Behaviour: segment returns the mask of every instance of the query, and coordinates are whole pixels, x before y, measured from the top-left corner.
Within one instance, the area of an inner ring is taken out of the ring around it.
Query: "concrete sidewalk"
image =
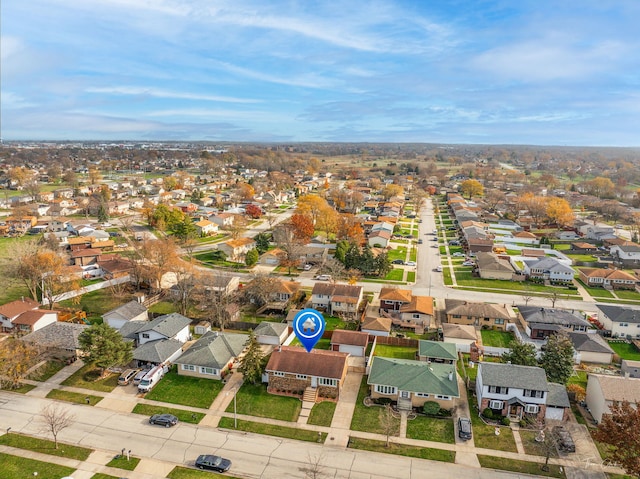
[[[330,428],[325,444],[340,447],[347,447],[350,433],[350,427],[355,408],[359,390],[363,377],[363,373],[353,372],[348,372],[338,400]]]

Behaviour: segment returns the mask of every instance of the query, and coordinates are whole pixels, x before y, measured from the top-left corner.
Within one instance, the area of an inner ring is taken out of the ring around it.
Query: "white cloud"
[[[120,86],[122,87],[91,87],[84,90],[89,93],[103,93],[117,95],[135,95],[148,96],[160,98],[168,98],[218,102],[241,103],[259,103],[261,100],[243,98],[189,93],[171,91],[150,87]]]

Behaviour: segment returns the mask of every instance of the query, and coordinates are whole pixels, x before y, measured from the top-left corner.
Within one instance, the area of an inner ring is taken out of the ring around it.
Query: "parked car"
[[[312,265],[307,263],[308,264],[301,265],[297,267],[298,270],[309,271],[312,269]]]
[[[472,437],[472,427],[470,419],[461,416],[458,420],[458,435],[460,439],[466,440],[470,440]]]
[[[469,260],[462,262],[462,266],[471,266],[475,265],[475,262],[470,260]]]
[[[441,272],[443,271],[443,267],[440,265],[438,266],[433,270],[437,272]]]
[[[140,370],[135,376],[133,380],[133,384],[136,386],[138,386],[141,381],[144,377],[149,371],[148,369],[142,369],[144,370]]]
[[[552,432],[556,440],[559,450],[563,452],[568,452],[572,453],[575,452],[575,444],[571,435],[563,426],[553,426]]]
[[[456,252],[451,255],[454,257],[463,257],[465,256],[464,253],[460,252]]]
[[[459,241],[455,240],[452,240],[447,243],[451,246],[458,246],[460,245]]]
[[[392,264],[397,264],[402,265],[404,264],[404,260],[398,259],[391,261]]]
[[[439,248],[438,244],[434,244],[430,247],[435,248]]]
[[[414,261],[408,261],[404,263],[406,264],[404,265],[411,266],[416,266],[416,262]]]
[[[423,244],[423,240],[421,239],[419,239],[418,242],[418,244]]]
[[[118,380],[118,385],[122,385],[124,386],[128,385],[131,381],[133,381],[136,376],[140,371],[139,369],[128,369],[124,371],[123,371],[119,377]]]
[[[176,416],[169,414],[154,414],[149,419],[149,423],[156,425],[162,425],[168,427],[174,426],[178,423],[178,419]]]
[[[330,281],[331,279],[331,275],[325,274],[316,275],[314,279],[322,281]]]
[[[228,471],[231,466],[231,461],[215,455],[199,455],[195,462],[195,466],[200,469],[204,469],[211,470],[218,472],[224,472]]]

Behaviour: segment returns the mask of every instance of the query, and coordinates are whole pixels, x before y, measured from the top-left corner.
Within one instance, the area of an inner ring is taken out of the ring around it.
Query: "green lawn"
[[[391,443],[386,448],[386,443],[382,441],[373,440],[350,437],[348,448],[364,450],[381,453],[393,454],[424,459],[433,460],[452,463],[455,462],[455,452],[445,450],[421,447]]]
[[[497,330],[481,330],[481,335],[483,344],[487,346],[507,348],[510,342],[515,339],[514,335],[510,332],[503,331]]]
[[[202,471],[195,469],[188,468],[180,466],[176,466],[167,476],[168,479],[238,479],[237,477],[224,474],[219,474],[214,472],[208,471]]]
[[[610,341],[609,345],[621,359],[632,360],[640,360],[640,351],[631,343]]]
[[[517,452],[515,441],[511,429],[507,427],[500,427],[500,435],[495,436],[495,427],[484,423],[478,415],[477,403],[475,397],[469,397],[469,405],[471,413],[471,418],[473,430],[474,442],[477,447],[507,451],[512,452]]]
[[[117,386],[118,374],[109,373],[105,378],[100,379],[101,370],[92,364],[89,364],[84,366],[71,376],[62,382],[62,385],[87,389],[104,392],[110,392]]]
[[[456,273],[456,280],[460,286],[469,286],[488,289],[499,289],[509,291],[540,293],[551,293],[556,292],[563,296],[569,295],[574,296],[578,295],[577,291],[568,289],[547,287],[543,285],[527,282],[515,282],[504,280],[496,280],[484,279],[473,277],[470,272]]]
[[[369,395],[369,387],[367,384],[367,378],[363,377],[360,387],[350,428],[352,430],[384,434],[385,431],[381,424],[381,416],[384,412],[384,408],[379,406],[374,406],[368,407],[363,404],[364,398]],[[395,422],[395,430],[393,435],[399,435],[400,420],[398,418]]]
[[[407,422],[406,438],[425,440],[455,444],[454,425],[452,418],[441,419],[423,416],[417,416],[416,418]]]
[[[384,280],[391,281],[402,281],[403,279],[404,274],[404,270],[399,268],[392,268],[390,272],[384,277]]]
[[[325,319],[325,324],[326,324],[325,328],[327,331],[336,329],[355,330],[358,325],[358,321],[346,321],[342,318],[327,315],[323,315]]]
[[[389,261],[398,260],[403,260],[403,262],[406,258],[406,256],[407,248],[404,246],[398,246],[397,248],[389,250],[388,253],[388,257]]]
[[[145,395],[146,399],[201,408],[208,408],[212,403],[224,385],[221,381],[202,378],[198,378],[178,375],[174,366],[150,392]]]
[[[541,464],[530,462],[482,455],[478,455],[479,462],[483,468],[489,468],[527,474],[560,478],[560,479],[565,477],[564,473],[560,471],[560,466],[554,465],[549,465],[549,471],[547,472],[541,469]]]
[[[287,421],[296,421],[298,417],[301,407],[301,402],[298,398],[274,395],[267,392],[266,385],[261,384],[255,385],[246,383],[241,386],[236,395],[236,401],[237,413],[246,415],[276,419]],[[226,412],[234,413],[234,405],[232,400]]]
[[[161,301],[148,308],[149,312],[154,313],[160,315],[170,314],[176,312],[177,312],[175,304],[171,302],[167,301]]]
[[[2,291],[0,293],[0,304],[4,304],[11,301],[19,299],[22,297],[31,297],[27,288],[23,282],[8,278],[7,274],[3,274],[4,278]],[[2,265],[2,269],[0,271],[4,272],[4,262],[13,256],[13,251],[17,244],[26,242],[36,238],[38,238],[34,236],[27,235],[19,238],[10,238],[0,237],[0,265]]]
[[[46,363],[36,370],[29,374],[28,379],[43,382],[49,379],[66,366],[66,364],[62,361],[53,359],[46,362]]]
[[[205,417],[205,413],[187,411],[182,409],[164,407],[146,404],[137,404],[134,408],[132,413],[144,415],[149,417],[155,414],[161,414],[165,413],[172,414],[178,418],[181,422],[197,424]]]
[[[47,440],[12,432],[11,433],[0,436],[0,444],[50,455],[54,456],[63,457],[85,461],[93,451],[90,449],[68,444],[58,443],[58,449],[56,449],[54,441]]]
[[[47,398],[60,400],[77,404],[83,404],[93,406],[95,405],[103,399],[103,397],[99,396],[84,394],[57,389],[53,389],[47,394]],[[87,398],[90,400],[87,403]]]
[[[35,389],[36,386],[29,384],[20,384],[15,388],[11,388],[10,385],[3,385],[0,389],[3,390],[12,392],[16,393],[25,394],[33,389]]]
[[[578,279],[577,281],[587,292],[590,296],[600,298],[613,298],[612,294],[607,290],[603,288],[586,286],[582,281]]]
[[[325,338],[321,339],[315,344],[314,349],[316,349],[329,350],[331,342],[330,338]],[[302,345],[297,337],[291,342],[290,346],[298,347],[302,347]]]
[[[237,430],[255,433],[298,440],[310,442],[318,442],[323,443],[326,438],[326,433],[319,433],[315,431],[285,427],[250,421],[237,420]],[[222,417],[219,423],[219,428],[234,429],[234,418]]]
[[[621,299],[634,300],[640,300],[640,294],[634,291],[624,290],[616,290],[615,292],[616,296]]]
[[[100,317],[105,313],[133,299],[133,296],[127,295],[123,296],[114,296],[108,288],[106,288],[84,294],[80,297],[80,305],[75,305],[72,300],[67,300],[59,302],[62,306],[85,310],[87,317],[91,322]]]
[[[70,476],[76,469],[67,467],[26,458],[23,457],[0,453],[0,471],[2,471],[2,479],[24,479],[28,477],[33,477],[33,471],[38,473],[37,479],[58,479],[62,477]]]
[[[581,386],[586,390],[587,384],[587,372],[582,370],[574,370],[570,378],[569,379],[568,384],[577,384]]]
[[[377,344],[374,353],[375,356],[379,356],[383,357],[405,359],[410,359],[415,360],[416,358],[417,348],[404,346],[397,346],[389,345]]]
[[[97,473],[92,476],[91,475],[91,479],[121,479],[118,477],[106,474],[101,473]]]
[[[526,454],[541,456],[546,457],[547,452],[547,448],[544,443],[537,442],[535,439],[538,434],[537,431],[534,431],[521,429],[519,432],[522,442]],[[548,449],[550,457],[557,458],[558,454],[553,442]],[[553,441],[553,438],[547,438],[547,441]]]
[[[307,424],[330,427],[333,418],[336,407],[336,403],[329,401],[323,401],[314,405],[311,411],[310,415],[308,419]]]
[[[413,271],[409,271],[408,273],[407,271],[407,276],[406,281],[410,283],[416,282],[415,281],[416,273]]]
[[[126,470],[133,471],[136,467],[140,461],[140,458],[134,457],[132,455],[128,461],[127,458],[128,457],[119,455],[113,459],[109,463],[105,464],[109,467],[113,467]]]

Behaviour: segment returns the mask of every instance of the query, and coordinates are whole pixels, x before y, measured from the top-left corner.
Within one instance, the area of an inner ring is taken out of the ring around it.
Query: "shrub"
[[[510,424],[510,419],[507,417],[503,417],[501,420],[502,425],[507,426],[511,425]]]
[[[493,410],[492,410],[489,408],[485,408],[482,412],[482,416],[486,418],[487,419],[493,419],[494,417],[494,415]]]
[[[394,401],[390,398],[377,398],[375,402],[380,405],[387,405],[392,403]]]
[[[439,416],[444,417],[451,417],[452,415],[452,409],[440,408],[438,414]]]
[[[427,415],[433,416],[437,415],[440,411],[440,406],[437,402],[433,401],[428,401],[424,403],[423,408],[423,413]]]

